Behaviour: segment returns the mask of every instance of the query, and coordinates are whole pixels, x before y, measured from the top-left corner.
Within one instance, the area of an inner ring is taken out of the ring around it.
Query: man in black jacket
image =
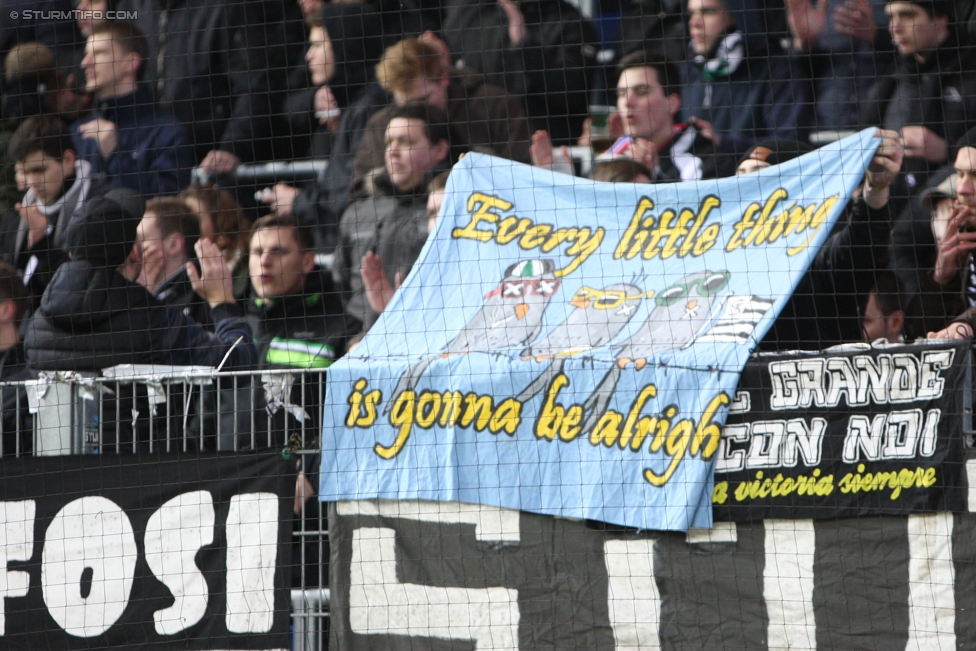
[[[25,346],[30,367],[35,370],[69,370],[94,372],[120,364],[150,364],[222,366],[226,370],[245,370],[255,363],[256,357],[249,329],[233,299],[232,276],[215,244],[201,239],[196,246],[203,274],[188,266],[188,272],[194,287],[209,304],[217,325],[215,333],[209,333],[181,311],[161,303],[143,287],[126,279],[119,270],[126,262],[136,237],[138,218],[113,201],[103,198],[89,203],[79,221],[67,233],[67,248],[71,258],[59,267],[26,327]]]
[[[280,51],[267,49],[261,2],[226,2],[222,0],[126,0],[118,3],[118,9],[137,12],[137,23],[150,40],[149,75],[157,98],[189,131],[197,159],[205,170],[218,174],[228,173],[240,163],[264,159],[270,151],[271,109],[269,70],[285,67],[285,61],[268,61],[268,54]]]
[[[900,131],[904,143],[906,160],[905,179],[910,189],[922,189],[930,172],[949,162],[949,146],[957,141],[969,128],[976,113],[976,77],[972,73],[972,62],[961,48],[952,24],[953,4],[947,0],[890,1],[885,9],[890,18],[889,29],[899,55],[895,75],[879,78],[862,106],[861,121],[864,126],[879,125],[885,129]]]
[[[861,195],[852,201],[845,216],[822,246],[774,323],[759,345],[760,350],[821,350],[830,346],[863,340],[862,317],[870,292],[876,284],[878,272],[885,268],[890,237],[891,215],[888,209],[891,183],[901,168],[903,152],[897,132],[879,131],[882,142],[868,168]],[[786,141],[762,141],[742,160],[737,175],[747,174],[793,159],[807,148],[802,143]]]
[[[87,161],[94,171],[107,174],[116,186],[130,188],[144,197],[175,194],[190,183],[190,171],[195,164],[193,152],[183,127],[166,111],[157,106],[149,86],[141,82],[149,51],[148,40],[136,26],[112,21],[95,27],[95,31],[88,39],[82,64],[86,79],[86,89],[96,97],[96,111],[72,126],[78,158]]]

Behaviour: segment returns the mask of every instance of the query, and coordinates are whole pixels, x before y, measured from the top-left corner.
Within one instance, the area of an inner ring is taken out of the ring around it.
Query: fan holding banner
[[[867,186],[868,201],[876,201],[897,169],[898,145],[880,134],[868,129],[829,146],[749,176],[675,184],[645,185],[596,183],[478,154],[469,154],[452,171],[438,223],[408,278],[359,348],[329,369],[320,498],[329,501],[379,498],[460,501],[607,522],[645,529],[679,530],[711,526],[712,471],[720,433],[743,366],[800,281],[874,160]]]

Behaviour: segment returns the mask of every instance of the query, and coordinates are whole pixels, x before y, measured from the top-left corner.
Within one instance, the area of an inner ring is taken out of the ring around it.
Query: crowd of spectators
[[[326,368],[374,323],[412,266],[436,218],[449,169],[463,152],[477,151],[574,174],[570,145],[594,148],[593,180],[604,182],[658,183],[719,178],[775,165],[858,128],[877,127],[884,140],[865,183],[762,347],[819,349],[857,339],[971,336],[976,318],[976,69],[971,0],[783,0],[636,0],[619,8],[620,22],[592,22],[567,0],[470,0],[333,3],[311,0],[48,0],[40,3],[0,0],[2,84],[0,230],[0,378],[53,368],[96,371],[117,363],[222,364],[224,369]],[[244,162],[327,158],[326,172],[308,184],[277,182],[257,193],[232,181]],[[13,18],[27,7],[35,12],[30,21]]]

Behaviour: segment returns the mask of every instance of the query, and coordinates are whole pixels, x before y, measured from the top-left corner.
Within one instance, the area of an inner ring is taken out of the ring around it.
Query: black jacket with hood
[[[886,129],[899,130],[905,126],[924,126],[946,141],[950,149],[972,125],[976,113],[976,75],[972,74],[971,54],[968,48],[962,47],[955,36],[951,35],[925,62],[920,62],[913,56],[899,56],[895,74],[879,78],[861,105],[861,122],[864,127],[879,126]],[[930,163],[920,158],[906,158],[903,169],[909,188],[921,190],[930,173],[948,161]]]
[[[138,219],[110,200],[102,199],[88,206],[81,222],[67,232],[68,249],[73,259],[60,265],[26,327],[25,346],[30,367],[35,370],[70,370],[96,372],[115,365],[144,363],[217,366],[228,354],[224,369],[246,369],[255,363],[255,354],[249,329],[234,304],[225,304],[213,309],[213,315],[218,324],[213,335],[180,311],[157,300],[143,287],[125,279],[116,269],[125,262],[134,241]]]

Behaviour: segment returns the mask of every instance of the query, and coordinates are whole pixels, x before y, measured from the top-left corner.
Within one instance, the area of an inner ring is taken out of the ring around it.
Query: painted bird
[[[618,365],[622,368],[633,362],[638,370],[642,369],[652,355],[669,350],[680,349],[692,343],[710,324],[714,307],[724,297],[719,293],[727,286],[730,276],[727,271],[716,272],[702,271],[685,277],[655,297],[656,305],[641,328],[622,344],[616,356]]]
[[[725,296],[723,290],[727,287],[730,275],[727,271],[703,271],[686,276],[654,297],[655,306],[642,326],[630,337],[622,342],[616,356],[616,362],[583,405],[588,414],[582,430],[585,434],[590,431],[606,411],[614,392],[622,370],[632,363],[639,371],[645,367],[648,359],[656,354],[685,347],[693,343],[698,336],[707,330],[713,318],[712,312]]]
[[[570,357],[586,353],[609,343],[629,322],[638,309],[642,300],[654,292],[644,293],[634,285],[620,283],[609,286],[601,290],[585,286],[581,287],[569,302],[575,308],[564,321],[547,335],[522,351],[521,356],[524,360],[533,359],[540,362],[549,360],[549,364],[543,371],[516,399],[522,402],[530,399],[544,389],[562,370],[566,360]]]
[[[554,276],[555,263],[549,259],[520,261],[508,267],[498,287],[484,295],[484,306],[468,322],[459,334],[442,349],[440,357],[475,352],[488,352],[524,347],[539,335],[542,325],[542,317],[552,297],[560,286],[560,281]],[[403,391],[414,389],[427,368],[437,356],[428,356],[414,363],[402,375],[386,408],[387,413]]]

